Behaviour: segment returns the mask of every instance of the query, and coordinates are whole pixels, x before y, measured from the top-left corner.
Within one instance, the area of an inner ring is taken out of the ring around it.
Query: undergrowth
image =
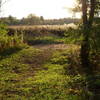
[[[9,56],[4,59],[0,60],[0,99],[7,100],[20,100],[18,99],[25,100],[77,100],[80,96],[82,90],[81,89],[81,82],[83,82],[84,78],[78,74],[74,76],[70,75],[67,75],[66,70],[65,72],[65,67],[68,67],[68,63],[67,56],[69,55],[69,51],[52,51],[53,53],[52,57],[50,54],[50,51],[46,53],[46,51],[41,50],[29,47],[24,47],[23,49],[16,53],[11,54],[13,55],[7,55]]]

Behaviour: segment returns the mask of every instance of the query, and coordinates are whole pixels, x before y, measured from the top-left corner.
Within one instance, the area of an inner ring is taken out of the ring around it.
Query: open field
[[[26,26],[10,26],[8,27],[9,31],[9,34],[13,33],[17,31],[19,33],[25,32],[24,33],[29,35],[30,33],[32,35],[33,33],[33,36],[41,35],[45,34],[43,35],[52,34],[63,36],[64,36],[64,34],[69,27],[73,28],[77,28],[77,26],[73,24],[69,24],[67,25],[35,25],[31,26],[33,25],[29,26],[30,25]]]
[[[71,24],[59,25],[23,25],[13,26],[9,26],[9,28],[13,28],[17,29],[15,28],[19,29],[17,28],[28,29],[29,28],[34,29],[41,28],[39,29],[43,28],[54,29],[63,29],[64,30],[69,27],[76,27],[76,25],[72,23]]]

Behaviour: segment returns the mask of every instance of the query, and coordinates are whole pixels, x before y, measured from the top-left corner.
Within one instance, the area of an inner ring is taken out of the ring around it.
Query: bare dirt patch
[[[70,44],[50,44],[46,45],[42,44],[44,45],[41,44],[39,45],[32,46],[39,49],[47,50],[45,49],[52,50],[62,50],[67,49],[73,47],[77,46],[76,45]]]

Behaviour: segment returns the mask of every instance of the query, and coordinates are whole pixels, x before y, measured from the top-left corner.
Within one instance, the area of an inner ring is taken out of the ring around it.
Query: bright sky
[[[26,16],[31,13],[36,15],[38,16],[42,16],[47,19],[57,18],[61,18],[72,17],[72,13],[65,9],[64,8],[64,7],[68,7],[69,8],[74,6],[74,4],[75,0],[9,0],[11,1],[7,0],[9,1],[3,6],[3,11],[2,15],[5,16],[11,15],[17,17],[17,18],[21,18]]]

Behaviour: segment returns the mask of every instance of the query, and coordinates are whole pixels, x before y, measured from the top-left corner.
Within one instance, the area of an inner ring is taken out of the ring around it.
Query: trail
[[[40,45],[35,45],[32,47],[44,50],[48,50],[49,53],[49,50],[64,50],[75,46],[76,45],[68,44],[48,44],[46,45],[42,44],[38,44]]]

